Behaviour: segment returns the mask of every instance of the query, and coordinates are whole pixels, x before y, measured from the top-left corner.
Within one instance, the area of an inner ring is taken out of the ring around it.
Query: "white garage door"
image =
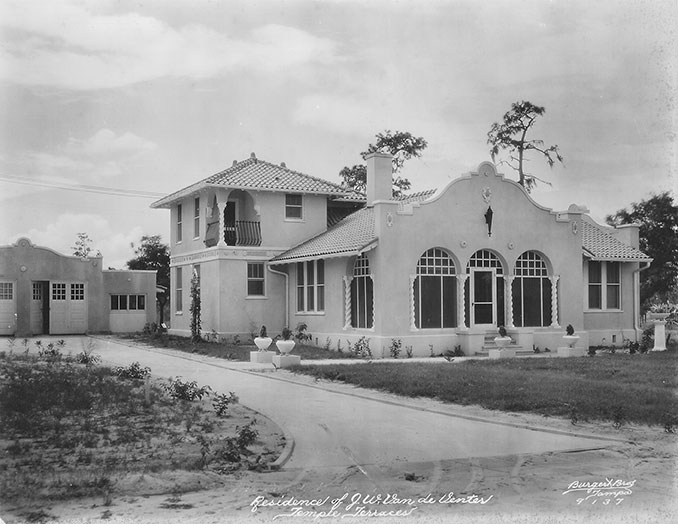
[[[87,332],[87,315],[86,284],[82,282],[51,282],[50,311],[50,334],[78,334]]]
[[[16,329],[16,296],[14,282],[0,281],[0,335],[11,335],[15,333]]]

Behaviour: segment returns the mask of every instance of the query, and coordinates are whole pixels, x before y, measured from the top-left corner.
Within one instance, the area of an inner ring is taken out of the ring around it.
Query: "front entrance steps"
[[[475,352],[475,356],[490,357],[490,351],[493,351],[493,356],[495,351],[500,349],[493,339],[499,335],[493,332],[485,335],[484,342],[481,350]],[[530,355],[534,353],[531,349],[527,349],[521,346],[516,344],[512,341],[506,348],[508,354],[517,356],[526,355]]]

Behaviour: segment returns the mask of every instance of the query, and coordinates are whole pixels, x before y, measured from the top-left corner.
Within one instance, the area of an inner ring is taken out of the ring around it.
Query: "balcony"
[[[261,245],[261,230],[259,221],[236,221],[234,222],[226,223],[223,233],[224,243],[229,246],[257,246]],[[208,225],[205,240],[205,246],[210,247],[217,245],[219,234],[219,223],[213,223]]]

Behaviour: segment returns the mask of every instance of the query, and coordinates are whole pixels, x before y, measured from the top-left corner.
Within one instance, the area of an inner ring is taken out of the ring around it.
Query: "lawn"
[[[178,491],[207,487],[222,476],[243,468],[261,469],[279,457],[285,441],[277,426],[237,403],[237,394],[216,394],[204,386],[178,378],[167,380],[151,379],[150,370],[135,363],[119,368],[98,366],[99,358],[89,350],[72,356],[63,342],[44,344],[25,340],[23,344],[10,343],[9,351],[0,352],[0,467],[0,500],[4,503],[20,504],[87,496],[101,496],[105,506],[113,496],[131,482],[127,492],[144,493],[149,481],[157,487],[168,482]]]
[[[155,347],[168,348],[190,353],[194,353],[238,361],[250,361],[250,351],[257,351],[256,347],[251,340],[241,341],[237,338],[233,338],[228,342],[205,340],[194,342],[189,338],[157,333],[150,334],[139,332],[117,335],[121,340],[130,340]],[[321,347],[301,343],[297,341],[292,354],[300,356],[303,360],[356,358],[349,351],[339,352]],[[276,351],[275,341],[268,350]]]
[[[542,415],[568,417],[574,422],[578,420],[609,420],[616,424],[631,422],[665,426],[668,430],[678,425],[678,351],[667,351],[660,353],[638,354],[599,354],[593,357],[567,358],[525,358],[494,360],[473,360],[450,363],[441,360],[439,366],[428,363],[376,361],[349,366],[333,364],[321,365],[306,365],[293,368],[295,372],[314,376],[320,379],[337,380],[363,387],[385,391],[404,396],[436,398],[444,402],[466,405],[479,405],[485,408],[505,411],[538,413]]]

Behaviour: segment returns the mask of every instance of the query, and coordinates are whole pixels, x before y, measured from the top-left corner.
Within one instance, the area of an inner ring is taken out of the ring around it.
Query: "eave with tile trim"
[[[169,208],[177,201],[207,188],[221,188],[257,191],[300,193],[344,197],[349,195],[353,192],[337,184],[287,168],[285,163],[278,165],[258,159],[253,152],[249,158],[241,162],[235,161],[232,166],[191,185],[168,195],[150,205],[152,209]]]
[[[603,229],[603,227],[595,223],[590,217],[585,217],[582,221],[582,247],[584,256],[594,261],[644,262],[649,264],[653,259],[639,250],[621,241]]]

